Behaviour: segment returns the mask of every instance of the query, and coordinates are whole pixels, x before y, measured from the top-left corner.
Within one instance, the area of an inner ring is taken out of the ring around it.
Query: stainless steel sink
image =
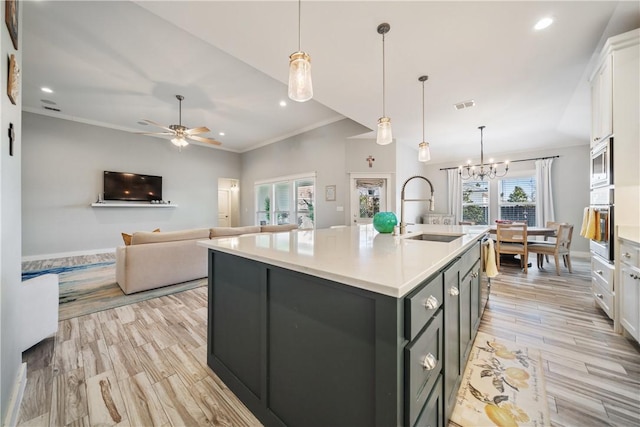
[[[463,234],[449,234],[445,235],[437,234],[419,234],[414,236],[406,237],[407,239],[416,240],[430,241],[437,242],[450,242],[459,238],[463,236]]]

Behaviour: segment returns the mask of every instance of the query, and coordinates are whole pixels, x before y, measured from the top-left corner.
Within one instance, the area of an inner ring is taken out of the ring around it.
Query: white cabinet
[[[620,242],[620,312],[620,319],[622,327],[633,337],[640,342],[640,245],[639,243],[621,239]]]
[[[605,139],[613,134],[613,115],[612,92],[613,88],[612,81],[613,77],[612,68],[612,62],[613,58],[610,55],[605,58],[593,77],[591,81],[591,94],[592,98],[591,107],[592,118],[591,125],[591,145],[592,147],[600,141]]]

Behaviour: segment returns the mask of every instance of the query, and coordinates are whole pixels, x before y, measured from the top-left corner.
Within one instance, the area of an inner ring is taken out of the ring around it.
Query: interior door
[[[230,191],[227,189],[218,189],[218,226],[225,227],[230,227]]]
[[[389,177],[386,175],[360,175],[352,174],[350,181],[351,194],[350,199],[352,224],[368,224],[372,223],[373,216],[377,213],[387,211],[387,206],[389,198]]]

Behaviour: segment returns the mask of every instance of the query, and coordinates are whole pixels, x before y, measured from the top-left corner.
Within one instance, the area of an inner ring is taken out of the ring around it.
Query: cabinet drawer
[[[608,290],[602,287],[596,279],[592,277],[592,293],[595,300],[610,318],[613,319],[614,317],[614,307],[613,303],[614,301],[613,294]]]
[[[429,283],[416,293],[410,296],[405,299],[405,336],[410,342],[417,336],[419,332],[429,321],[441,306],[443,302],[443,277],[441,273],[434,277]]]
[[[601,287],[609,292],[614,292],[614,266],[613,266],[598,258],[592,255],[591,259],[591,263],[592,279],[598,282]]]
[[[459,262],[459,269],[461,277],[465,276],[474,265],[480,258],[480,242],[476,242],[465,254],[463,254]]]
[[[442,370],[443,348],[443,311],[439,310],[431,322],[420,336],[405,348],[404,354],[405,362],[405,412],[409,418],[409,425],[413,425],[421,412],[430,393]]]
[[[444,414],[442,380],[442,376],[440,375],[434,386],[421,414],[420,415],[414,427],[440,427],[444,426]]]
[[[620,240],[620,261],[627,264],[631,265],[633,267],[640,268],[640,246],[637,246],[623,240]]]

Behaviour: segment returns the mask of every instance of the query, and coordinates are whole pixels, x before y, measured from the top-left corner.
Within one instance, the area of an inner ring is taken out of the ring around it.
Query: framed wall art
[[[336,199],[336,186],[334,185],[329,185],[325,187],[325,200],[328,201],[335,201]]]
[[[9,65],[7,87],[7,94],[12,104],[16,105],[19,96],[20,80],[20,71],[18,67],[16,59],[14,54],[11,54],[9,58]]]
[[[18,50],[18,32],[19,4],[19,0],[5,0],[5,20],[12,42],[15,49]]]

